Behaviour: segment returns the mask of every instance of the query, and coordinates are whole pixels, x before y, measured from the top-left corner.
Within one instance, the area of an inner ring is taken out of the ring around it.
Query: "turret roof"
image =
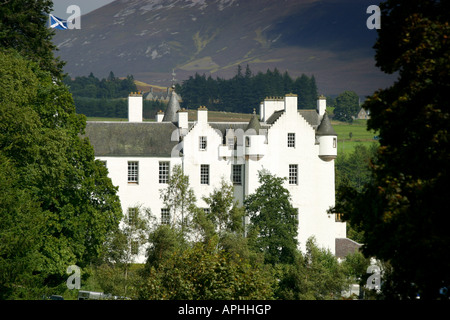
[[[316,134],[317,135],[321,136],[326,135],[333,135],[337,136],[337,134],[332,126],[328,116],[326,112],[325,113],[321,122],[317,129]]]
[[[249,122],[248,127],[247,125],[246,131],[250,129],[254,129],[258,135],[261,125],[256,114],[255,110],[254,109],[253,115]]]
[[[175,91],[173,87],[170,99],[167,106],[165,113],[164,112],[163,122],[176,122],[177,120],[177,113],[180,109],[180,105]]]

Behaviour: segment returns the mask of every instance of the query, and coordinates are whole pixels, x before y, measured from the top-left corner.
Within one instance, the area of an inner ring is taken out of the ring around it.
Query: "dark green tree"
[[[257,235],[253,240],[252,246],[258,251],[264,253],[265,262],[269,264],[284,263],[293,263],[297,250],[297,241],[298,213],[296,209],[292,207],[290,195],[288,190],[283,185],[285,179],[273,175],[268,172],[259,171],[259,181],[260,185],[255,192],[247,197],[244,202],[244,206],[251,222],[250,227],[250,233],[256,233]]]
[[[350,122],[354,119],[352,117],[356,116],[360,108],[359,105],[359,97],[355,92],[351,91],[345,91],[339,95],[336,99],[336,106],[334,110],[334,119],[342,121]]]
[[[418,293],[422,299],[436,299],[440,297],[440,288],[450,286],[450,257],[448,253],[450,242],[447,192],[450,180],[448,163],[450,151],[450,120],[448,97],[450,86],[450,29],[448,21],[449,1],[415,0],[388,0],[380,5],[382,16],[381,27],[378,31],[378,39],[375,45],[377,66],[386,73],[398,75],[398,80],[389,88],[377,91],[364,103],[364,108],[370,111],[372,117],[368,122],[368,129],[379,130],[381,139],[377,160],[372,170],[373,182],[368,184],[361,193],[350,187],[339,197],[335,211],[344,213],[344,217],[352,224],[357,225],[364,231],[364,255],[375,257],[390,264],[392,268],[382,287],[384,298],[395,298],[414,299]]]
[[[14,0],[8,1],[4,0],[0,2],[0,48],[12,48],[18,51],[21,55],[38,63],[40,69],[51,72],[52,76],[58,79],[62,80],[62,70],[64,63],[59,58],[55,58],[53,53],[57,48],[52,41],[54,31],[48,27],[48,14],[53,10],[53,2],[50,0]]]
[[[38,202],[45,218],[46,226],[38,251],[41,256],[42,267],[39,271],[47,286],[57,286],[64,282],[67,267],[72,264],[82,267],[96,259],[100,252],[107,233],[119,223],[121,216],[120,202],[116,194],[117,190],[107,176],[107,171],[100,161],[95,161],[93,149],[88,140],[82,137],[85,124],[85,117],[76,114],[72,98],[66,87],[59,82],[55,82],[51,73],[40,69],[37,63],[22,57],[14,50],[0,50],[0,149],[3,155],[15,169],[20,190],[26,191],[33,201]]]

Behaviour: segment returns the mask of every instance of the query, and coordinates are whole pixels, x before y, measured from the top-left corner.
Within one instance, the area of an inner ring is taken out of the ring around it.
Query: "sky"
[[[54,9],[52,13],[59,18],[66,19],[70,14],[67,13],[67,7],[71,5],[78,5],[81,11],[81,15],[87,14],[87,13],[114,1],[115,0],[53,0],[53,7]]]

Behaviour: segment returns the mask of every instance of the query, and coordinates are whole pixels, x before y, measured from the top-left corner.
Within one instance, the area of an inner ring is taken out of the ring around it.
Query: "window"
[[[169,180],[169,174],[170,162],[159,162],[159,183],[162,184],[167,184]]]
[[[200,183],[203,184],[209,184],[209,165],[206,165],[202,164],[200,170]]]
[[[170,223],[170,213],[169,209],[165,208],[162,208],[161,211],[161,224],[169,225]]]
[[[128,164],[128,183],[138,183],[139,165],[140,164],[136,161],[129,161]]]
[[[290,164],[289,167],[289,184],[292,185],[297,185],[298,183],[298,165],[296,164]]]
[[[287,146],[290,147],[295,148],[295,133],[288,133],[287,140]]]
[[[207,146],[207,137],[205,136],[200,136],[199,139],[199,150],[204,151],[206,150]]]
[[[337,139],[335,136],[333,139],[333,148],[336,148],[337,146]]]
[[[242,165],[232,165],[232,180],[234,184],[242,184]]]
[[[134,207],[130,207],[129,209],[128,207],[128,221],[129,225],[135,225],[137,221],[138,215],[138,208]]]

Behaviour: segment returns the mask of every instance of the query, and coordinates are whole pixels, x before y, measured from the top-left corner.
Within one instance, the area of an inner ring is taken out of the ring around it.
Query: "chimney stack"
[[[143,97],[141,93],[139,92],[130,93],[130,94],[128,98],[128,121],[131,122],[142,122],[143,120]]]
[[[208,121],[208,111],[206,107],[205,106],[201,106],[198,108],[197,115],[197,122],[200,123],[207,123]]]
[[[156,122],[162,122],[164,117],[164,112],[160,110],[159,110],[156,115]]]

